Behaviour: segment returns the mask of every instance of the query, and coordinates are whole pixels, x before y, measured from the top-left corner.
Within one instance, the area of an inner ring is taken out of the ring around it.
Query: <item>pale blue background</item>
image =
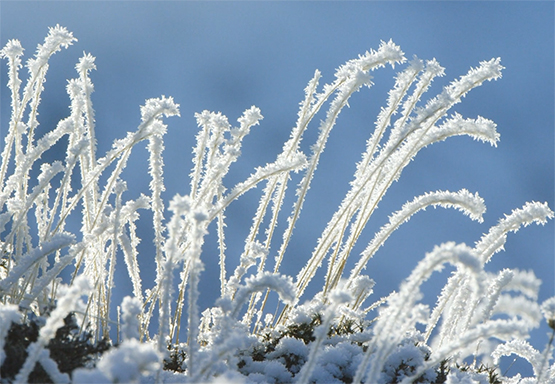
[[[166,202],[176,193],[188,193],[191,150],[197,129],[193,114],[204,109],[223,112],[232,123],[251,105],[259,106],[265,118],[245,141],[242,159],[234,167],[227,181],[228,188],[252,172],[253,167],[273,160],[295,123],[298,104],[304,96],[303,90],[317,67],[324,74],[322,83],[332,81],[335,67],[390,38],[402,48],[408,58],[437,59],[446,69],[446,76],[436,81],[428,97],[481,61],[501,56],[504,77],[474,90],[454,110],[466,117],[484,116],[496,122],[502,139],[497,149],[461,136],[422,150],[385,197],[356,250],[360,251],[390,214],[415,195],[438,189],[478,191],[489,207],[482,225],[451,210],[430,210],[417,215],[392,236],[370,264],[366,272],[377,281],[376,298],[391,292],[433,245],[448,241],[464,242],[471,245],[503,215],[531,200],[546,202],[554,209],[554,4],[550,2],[120,2],[0,2],[0,43],[3,47],[9,38],[20,38],[28,59],[46,35],[48,26],[65,25],[80,41],[52,58],[39,118],[44,131],[69,114],[65,79],[75,77],[74,65],[85,50],[96,56],[97,71],[92,73],[99,153],[105,153],[113,140],[136,128],[140,120],[139,107],[147,98],[171,95],[181,106],[181,118],[168,118],[169,131],[166,137]],[[389,68],[373,73],[375,86],[355,94],[332,132],[281,271],[295,276],[309,257],[319,235],[342,199],[378,112],[393,81],[394,70]],[[554,226],[552,221],[544,227],[533,226],[510,235],[505,252],[496,255],[488,268],[494,272],[506,267],[532,269],[544,282],[540,295],[541,302],[554,294]],[[228,211],[228,263],[235,266],[261,189],[251,192]],[[219,291],[216,249],[211,236],[202,257],[208,268],[202,276],[203,307],[211,306]],[[143,147],[132,158],[125,176],[130,190],[125,196],[131,199],[148,190],[146,152]],[[143,213],[143,283],[150,288],[153,274],[148,261],[152,253],[149,216]],[[9,114],[6,65],[1,63],[1,134],[5,135]],[[425,289],[431,304],[448,274],[435,276]],[[121,296],[129,290],[122,259],[117,283]],[[542,349],[548,328],[543,325],[532,341]],[[317,125],[306,135],[305,148],[314,142]],[[313,293],[321,287],[322,277],[313,283]],[[284,207],[284,219],[291,207]]]

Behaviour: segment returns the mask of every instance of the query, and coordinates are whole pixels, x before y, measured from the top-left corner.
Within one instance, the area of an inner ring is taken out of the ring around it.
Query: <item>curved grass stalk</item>
[[[388,300],[389,306],[382,312],[373,330],[374,337],[369,345],[362,362],[359,366],[353,382],[358,384],[366,376],[365,382],[373,383],[377,382],[378,376],[381,371],[386,358],[398,344],[407,328],[413,325],[410,312],[414,307],[414,303],[420,296],[420,286],[441,265],[448,262],[460,266],[474,275],[481,269],[478,257],[474,254],[472,249],[463,244],[447,243],[437,247],[422,260],[418,264],[407,279],[402,285],[399,293],[393,296]],[[365,373],[371,356],[373,362],[368,374]]]
[[[376,129],[367,143],[367,148],[363,155],[363,160],[357,165],[357,169],[355,173],[355,179],[352,183],[353,187],[357,184],[357,180],[364,175],[365,170],[370,164],[385,133],[386,128],[390,125],[391,118],[396,112],[402,100],[407,93],[410,87],[416,79],[418,74],[423,70],[423,64],[421,60],[416,59],[412,61],[410,66],[396,77],[396,83],[389,93],[387,107],[381,111],[376,121]],[[351,204],[352,206],[348,213],[345,217],[349,219],[342,221],[341,228],[335,238],[336,244],[334,254],[330,257],[330,261],[324,287],[324,295],[337,284],[339,275],[332,279],[332,272],[338,263],[339,265],[338,269],[343,270],[347,258],[366,223],[358,221],[355,229],[351,229],[352,235],[341,251],[340,243],[343,238],[353,214],[359,209],[357,204]],[[417,85],[413,95],[406,100],[403,106],[403,112],[402,117],[395,122],[395,126],[403,126],[422,95],[429,86],[433,77],[441,73],[434,71],[427,71],[432,76],[423,76]],[[363,208],[369,207],[368,201],[373,193],[369,193]],[[336,261],[340,252],[341,252],[341,259]],[[371,211],[365,216],[370,217]]]
[[[73,235],[65,233],[63,234],[59,234],[51,239],[50,241],[42,243],[40,247],[32,249],[19,260],[17,265],[11,270],[7,277],[0,281],[0,292],[4,293],[12,290],[17,283],[20,277],[23,276],[29,268],[43,258],[56,251],[70,245],[74,242],[75,238]]]
[[[404,55],[400,49],[391,42],[387,43],[383,43],[377,52],[373,51],[358,59],[349,61],[344,65],[340,67],[336,73],[337,80],[333,84],[324,86],[324,92],[317,107],[320,108],[322,103],[328,99],[336,90],[339,93],[331,103],[326,115],[326,120],[322,122],[319,128],[320,132],[309,161],[309,166],[297,190],[297,194],[298,198],[293,212],[290,218],[290,224],[284,235],[284,241],[279,253],[279,258],[282,259],[286,247],[291,236],[292,230],[297,219],[313,176],[326,142],[338,116],[352,94],[357,91],[364,85],[371,86],[368,71],[390,64],[394,67],[394,64],[405,60]]]
[[[465,346],[474,344],[480,340],[490,338],[509,339],[522,336],[523,332],[526,328],[525,322],[513,319],[509,320],[497,319],[499,320],[490,320],[485,323],[479,325],[458,336],[458,338],[441,348],[433,352],[429,359],[413,373],[413,375],[404,379],[400,384],[408,384],[413,382],[424,372],[431,367],[438,364],[443,360],[460,352]]]
[[[359,164],[352,187],[343,201],[340,207],[328,224],[321,237],[310,261],[297,278],[299,286],[299,295],[303,292],[327,253],[334,243],[336,244],[336,253],[339,251],[341,240],[351,218],[359,209],[361,194],[374,172],[389,157],[383,155],[383,149],[381,157],[376,158],[377,166],[374,161],[369,162],[389,121],[389,117],[395,112],[403,96],[398,90],[407,90],[421,68],[417,60],[411,67],[411,71],[407,71],[398,76],[394,90],[390,92],[390,98],[387,109],[380,116],[377,124],[381,124],[377,130],[379,134],[370,140],[363,158],[363,162]],[[441,67],[433,65],[424,80],[420,80],[414,95],[404,103],[404,115],[399,121],[405,122],[423,92],[428,88],[431,81],[437,74],[441,74]],[[351,237],[350,246],[343,250],[343,255],[339,264],[343,265],[358,235]],[[328,280],[326,280],[326,291],[332,288]],[[369,212],[368,218],[375,209],[375,205]],[[360,182],[356,180],[364,177],[368,179]],[[370,167],[361,166],[367,162]],[[364,226],[366,221],[358,227]],[[333,261],[338,256],[333,256]],[[369,172],[369,168],[375,170]],[[342,228],[338,232],[337,227]],[[336,265],[334,261],[331,265]]]
[[[292,131],[289,140],[284,144],[282,153],[280,157],[290,158],[298,153],[303,134],[315,115],[321,108],[329,96],[338,88],[328,87],[327,92],[322,95],[317,95],[316,92],[321,76],[321,72],[317,70],[305,89],[305,97],[299,110],[297,122],[295,127]],[[266,232],[265,246],[269,250],[274,232],[277,227],[278,215],[282,207],[289,178],[289,171],[277,177],[271,178],[260,201],[258,209],[247,241],[252,242],[258,233],[260,225],[264,216],[270,201],[273,200],[272,211],[272,217]],[[280,248],[274,267],[274,273],[277,273],[282,262],[284,253],[290,238],[291,232],[286,230],[287,235]],[[250,324],[254,308],[260,295],[252,294],[245,321]],[[261,259],[258,269],[259,274],[264,271],[266,256]],[[260,311],[264,310],[268,297],[269,291],[266,291],[261,306]],[[294,227],[294,222],[289,223],[290,228]],[[256,332],[258,321],[254,328]]]
[[[531,202],[527,202],[522,208],[513,210],[511,214],[500,220],[499,224],[491,228],[487,234],[483,236],[481,240],[476,245],[476,252],[481,255],[482,261],[484,264],[488,262],[494,254],[501,250],[506,240],[506,234],[509,232],[516,232],[521,226],[525,227],[533,223],[544,225],[548,219],[554,218],[554,212],[548,207],[547,203]]]
[[[208,221],[210,222],[216,218],[219,213],[226,209],[228,205],[240,196],[256,186],[260,182],[273,176],[277,176],[285,172],[305,167],[305,159],[304,154],[299,153],[290,160],[285,160],[270,164],[265,165],[267,166],[257,168],[256,172],[249,177],[243,182],[239,183],[211,209],[208,215]]]
[[[403,104],[402,116],[396,120],[388,144],[394,143],[390,153],[401,144],[405,137],[400,133],[423,94],[427,91],[435,77],[443,75],[443,68],[434,60],[427,63],[425,70],[421,61],[416,58],[407,69],[398,76],[394,88],[390,91],[387,109],[382,110],[376,122],[378,135],[370,140],[362,161],[357,168],[355,179],[352,183],[353,186],[362,185],[362,189],[353,194],[353,200],[348,200],[349,193],[345,200],[350,201],[351,208],[340,234],[336,238],[336,253],[341,249],[340,254],[338,263],[330,263],[324,289],[324,293],[336,286],[347,259],[362,231],[376,207],[381,197],[375,200],[375,204],[370,202],[376,198],[372,195],[376,188],[388,156],[377,157],[378,164],[372,169],[373,165],[370,161],[374,156],[380,141],[390,121],[391,116],[396,112],[403,98],[419,73],[423,71],[413,93]],[[357,218],[351,228],[349,237],[344,244],[340,247],[347,225],[357,212]],[[368,181],[360,183],[359,179],[367,177]],[[332,273],[335,265],[338,272]],[[378,174],[374,177],[376,170]],[[370,180],[374,180],[373,184]]]
[[[483,199],[476,194],[473,195],[465,189],[455,193],[447,191],[439,191],[422,195],[403,205],[402,209],[394,213],[390,218],[389,223],[384,226],[374,237],[362,253],[360,259],[352,270],[345,286],[350,287],[372,257],[375,253],[385,242],[390,235],[402,224],[408,221],[412,215],[431,206],[435,207],[440,206],[444,208],[455,208],[460,210],[472,219],[480,222],[483,221],[482,216],[485,211],[485,207]],[[337,279],[342,271],[339,271]]]
[[[498,60],[482,63],[482,67],[477,70],[472,70],[459,81],[454,82],[437,97],[427,104],[427,112],[420,112],[418,118],[427,125],[416,130],[410,129],[405,144],[400,141],[387,151],[391,139],[384,149],[387,156],[381,158],[385,160],[375,169],[381,169],[389,163],[394,164],[392,170],[388,170],[385,181],[381,181],[377,197],[372,198],[372,208],[367,210],[364,216],[360,214],[357,220],[363,223],[357,227],[362,229],[369,219],[371,214],[393,181],[398,178],[402,170],[420,149],[434,142],[442,140],[449,136],[466,134],[488,141],[494,145],[498,139],[498,135],[495,131],[495,124],[488,120],[484,119],[462,121],[459,115],[448,121],[441,127],[436,129],[433,124],[446,113],[451,106],[460,100],[462,96],[472,88],[487,80],[500,76]],[[343,260],[347,257],[355,241],[350,241]],[[467,77],[472,78],[472,82],[465,81]],[[445,100],[444,105],[436,100]],[[463,83],[465,87],[458,87],[459,83]],[[458,91],[452,95],[452,90]],[[494,66],[495,71],[489,67]],[[381,179],[378,174],[377,180]],[[350,237],[355,239],[354,234]]]
[[[69,253],[66,255],[61,257],[48,271],[44,272],[40,278],[32,285],[32,290],[24,296],[24,299],[19,302],[19,307],[22,308],[29,309],[31,304],[43,291],[48,285],[52,283],[61,272],[64,269],[75,259],[75,255],[79,249],[83,247],[82,243],[71,246]]]

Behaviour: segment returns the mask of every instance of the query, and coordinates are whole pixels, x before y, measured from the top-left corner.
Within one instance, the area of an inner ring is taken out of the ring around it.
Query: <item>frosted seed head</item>
[[[195,117],[197,121],[197,123],[199,127],[201,126],[208,125],[209,124],[211,119],[211,115],[210,111],[206,110],[205,110],[201,113],[195,113]]]
[[[398,45],[396,45],[391,39],[387,42],[381,41],[380,48],[379,46],[379,51],[383,52],[384,55],[390,58],[392,67],[394,67],[394,63],[403,63],[406,59],[404,53]]]
[[[78,64],[76,64],[76,69],[79,73],[84,72],[86,72],[92,70],[96,70],[95,59],[96,58],[89,53],[87,53],[83,52],[83,57],[80,58]]]
[[[72,36],[74,35],[70,32],[64,27],[62,27],[58,24],[54,27],[49,27],[49,34],[45,41],[45,46],[48,46],[48,44],[56,45],[60,45],[62,47],[66,48],[74,42],[78,40]]]
[[[500,65],[500,60],[502,60],[498,57],[499,58],[492,59],[489,61],[484,61],[480,62],[481,67],[483,67],[485,72],[489,75],[490,79],[497,79],[502,77],[502,70],[506,68]]]
[[[81,91],[81,87],[77,79],[70,79],[72,80],[68,80],[68,83],[66,87],[67,92],[73,100],[77,95],[79,95]]]
[[[243,116],[238,119],[238,122],[243,125],[250,126],[257,124],[258,124],[259,120],[263,119],[260,109],[255,106],[252,106],[252,107],[245,111],[243,115]]]
[[[5,47],[1,50],[0,51],[0,58],[5,58],[5,57],[13,60],[14,59],[19,56],[23,55],[24,50],[21,45],[20,41],[15,39],[11,39],[13,40],[9,40]]]
[[[443,68],[435,58],[434,59],[426,61],[426,69],[434,76],[444,76],[445,72],[444,73],[445,68]]]
[[[141,111],[142,121],[145,122],[150,119],[158,117],[162,114],[167,117],[176,116],[180,116],[179,109],[179,104],[175,103],[174,102],[172,97],[165,97],[163,94],[161,98],[155,98],[147,99],[144,106],[141,106]]]

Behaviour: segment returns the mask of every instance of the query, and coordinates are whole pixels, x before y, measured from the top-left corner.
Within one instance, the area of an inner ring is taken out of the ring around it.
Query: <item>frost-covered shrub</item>
[[[495,145],[499,139],[495,123],[485,118],[468,119],[450,111],[471,89],[501,77],[500,59],[484,61],[425,102],[421,101],[435,78],[445,75],[437,60],[412,59],[397,75],[359,162],[348,191],[320,237],[308,262],[294,278],[280,274],[281,263],[289,254],[290,241],[328,139],[342,109],[356,91],[372,85],[370,70],[407,63],[403,51],[390,40],[337,68],[334,81],[320,88],[321,73],[317,70],[305,90],[296,125],[275,161],[255,169],[251,176],[229,189],[222,181],[241,153],[242,140],[264,117],[257,107],[248,108],[233,127],[223,114],[204,111],[195,115],[198,126],[188,193],[174,196],[169,203],[162,201],[165,118],[179,115],[179,107],[170,96],[150,99],[140,108],[141,122],[137,130],[116,141],[106,154],[97,153],[90,72],[96,69],[94,56],[85,53],[76,66],[78,76],[67,83],[71,114],[45,135],[37,138],[38,110],[50,56],[77,40],[66,29],[56,25],[26,65],[29,72],[25,85],[20,78],[23,50],[18,40],[10,40],[0,53],[7,60],[12,112],[2,151],[0,169],[0,337],[1,361],[6,363],[9,324],[34,316],[46,319],[35,340],[25,345],[24,360],[13,379],[16,383],[31,380],[37,361],[52,381],[69,382],[63,363],[54,359],[48,348],[68,313],[74,313],[82,332],[88,324],[94,342],[115,336],[114,347],[86,367],[72,371],[73,382],[120,382],[157,381],[277,383],[295,382],[358,383],[446,383],[497,382],[498,372],[486,364],[515,353],[532,363],[535,377],[521,381],[555,382],[551,337],[545,352],[538,352],[523,340],[544,317],[554,327],[553,298],[540,307],[537,302],[539,282],[533,273],[507,269],[494,273],[484,271],[484,265],[503,248],[508,234],[532,223],[543,224],[554,215],[546,203],[530,202],[506,216],[473,246],[446,242],[428,252],[396,292],[378,300],[372,297],[374,281],[363,273],[369,261],[393,232],[416,213],[429,207],[454,208],[480,223],[486,206],[478,193],[438,191],[418,196],[394,213],[359,255],[352,254],[361,234],[387,190],[422,148],[460,134]],[[263,192],[235,271],[228,271],[224,216],[231,203],[259,184]],[[198,306],[199,280],[204,267],[202,251],[209,225],[215,223],[220,256],[220,299],[202,312]],[[137,143],[148,142],[150,187],[134,200],[126,199],[126,182],[120,178]],[[142,210],[151,210],[155,250],[151,262],[156,265],[154,281],[142,282],[136,222]],[[455,268],[432,309],[421,303],[421,285],[447,263]],[[116,322],[112,297],[117,256],[122,254],[134,294],[121,303]],[[295,199],[281,236],[276,233],[290,180],[296,180]],[[308,154],[301,151],[302,136],[322,113],[318,135]],[[67,144],[64,161],[42,162],[41,156],[61,140]],[[323,288],[311,299],[302,296],[320,268],[326,266]],[[267,307],[270,290],[277,293],[283,304],[275,314]],[[71,280],[62,285],[61,271],[72,272]],[[69,217],[76,217],[82,225],[70,224]],[[515,384],[521,377],[501,379]]]
[[[97,344],[91,341],[92,336],[91,332],[81,330],[73,313],[69,313],[64,320],[64,325],[57,329],[55,337],[50,340],[46,347],[50,359],[40,359],[39,364],[35,365],[28,377],[28,382],[59,382],[60,377],[69,379],[69,375],[77,368],[85,367],[96,360],[101,354],[110,348],[110,344],[105,340],[100,340]],[[27,322],[21,323],[19,317],[12,322],[6,317],[2,317],[3,323],[10,328],[3,338],[4,344],[2,350],[4,354],[0,368],[1,378],[13,381],[27,359],[29,346],[38,340],[40,328],[44,326],[46,321],[43,317],[35,318]]]
[[[395,351],[388,356],[379,380],[381,383],[394,383],[401,382],[404,378],[413,376],[417,369],[422,366],[429,357],[431,353],[431,349],[420,341],[417,336],[405,338],[397,347]],[[423,382],[428,383],[437,381],[437,374],[434,369],[428,369],[414,382]]]
[[[141,343],[136,339],[131,339],[125,341],[116,348],[112,349],[101,357],[97,364],[97,369],[79,369],[74,372],[73,380],[77,383],[128,383],[139,382],[141,374],[158,371],[160,363],[160,356],[157,350],[149,343]]]

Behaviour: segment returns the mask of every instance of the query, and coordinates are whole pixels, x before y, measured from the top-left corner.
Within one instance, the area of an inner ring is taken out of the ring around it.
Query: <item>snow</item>
[[[465,372],[459,371],[458,369],[454,369],[448,377],[447,376],[446,384],[489,384],[488,375],[483,373]]]
[[[152,344],[142,343],[135,339],[130,339],[125,341],[117,347],[105,353],[98,363],[96,368],[90,370],[86,369],[79,369],[74,372],[74,383],[112,383],[116,382],[131,383],[138,383],[143,374],[153,374],[157,372],[160,367],[161,361],[161,355],[157,352]]]

